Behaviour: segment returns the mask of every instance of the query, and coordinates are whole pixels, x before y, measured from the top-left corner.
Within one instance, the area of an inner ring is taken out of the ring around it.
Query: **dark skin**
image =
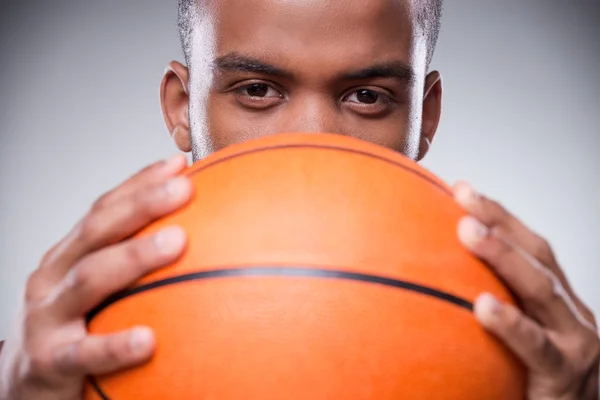
[[[161,98],[166,124],[181,151],[194,151],[196,158],[240,141],[284,131],[330,132],[354,136],[392,148],[418,161],[425,156],[434,137],[440,116],[442,88],[440,74],[426,70],[424,43],[412,16],[414,2],[406,0],[334,1],[320,0],[308,2],[288,0],[221,0],[199,20],[191,70],[176,61],[170,64],[161,85]],[[187,204],[193,193],[188,179],[176,177],[186,167],[185,158],[178,156],[149,167],[99,199],[68,236],[48,252],[28,282],[22,313],[0,356],[0,399],[70,400],[80,398],[84,375],[115,371],[142,363],[151,357],[155,344],[151,330],[143,327],[99,338],[87,334],[83,318],[84,313],[112,293],[126,287],[145,274],[169,264],[181,254],[186,242],[185,234],[175,226],[156,237],[131,240],[129,236],[151,222]],[[466,248],[488,263],[520,299],[523,311],[499,302],[485,293],[476,301],[475,318],[520,358],[529,370],[528,395],[529,399],[598,399],[598,360],[600,345],[593,315],[571,289],[548,243],[495,202],[476,193],[466,182],[455,185],[455,199],[470,215],[461,221],[456,232]]]
[[[415,159],[421,159],[426,153],[435,133],[440,116],[442,88],[440,74],[434,71],[426,75],[425,42],[414,38],[417,29],[411,21],[411,9],[403,2],[378,1],[370,2],[352,2],[332,8],[331,2],[248,2],[220,2],[206,19],[214,29],[214,48],[198,50],[200,59],[214,59],[216,70],[211,70],[212,65],[200,61],[193,65],[198,76],[212,76],[212,85],[208,93],[189,81],[187,69],[178,63],[171,63],[172,74],[167,74],[162,87],[163,110],[169,131],[176,131],[175,140],[185,152],[191,149],[190,123],[187,115],[186,86],[206,103],[208,130],[212,144],[204,152],[210,152],[240,141],[284,131],[307,132],[330,132],[353,136],[395,149]],[[196,114],[192,108],[191,119],[202,118]]]

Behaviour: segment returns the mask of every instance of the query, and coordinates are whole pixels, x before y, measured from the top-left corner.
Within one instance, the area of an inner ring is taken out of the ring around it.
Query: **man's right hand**
[[[0,400],[80,400],[86,375],[110,373],[145,362],[151,357],[154,349],[153,331],[146,327],[135,327],[130,330],[103,336],[89,335],[86,328],[85,314],[110,295],[129,286],[143,276],[176,260],[183,252],[186,242],[185,232],[180,227],[169,227],[150,237],[131,239],[133,235],[155,220],[173,212],[188,203],[192,194],[192,186],[188,178],[177,175],[187,166],[185,156],[180,155],[148,167],[96,201],[91,210],[68,235],[46,254],[39,267],[28,279],[22,307],[11,335],[5,343],[0,354]]]

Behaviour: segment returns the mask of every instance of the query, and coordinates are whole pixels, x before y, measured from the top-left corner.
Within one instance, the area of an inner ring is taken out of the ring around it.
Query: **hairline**
[[[443,5],[443,0],[422,0],[423,4],[417,11],[415,16],[419,29],[419,33],[425,37],[427,49],[426,62],[428,68],[433,58],[441,27],[441,21]],[[196,20],[201,17],[200,7],[196,6],[197,0],[178,0],[178,23],[180,40],[186,64],[191,66],[191,56],[193,43],[192,39],[194,27]]]

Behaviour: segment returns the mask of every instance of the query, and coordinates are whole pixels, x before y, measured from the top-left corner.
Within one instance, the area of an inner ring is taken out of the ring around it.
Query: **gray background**
[[[47,249],[69,230],[96,197],[146,164],[176,152],[163,126],[158,99],[158,85],[167,62],[182,58],[177,37],[175,0],[156,0],[17,0],[0,2],[0,338],[5,337],[27,277]],[[578,293],[599,313],[600,296],[596,288],[600,280],[600,264],[597,253],[600,248],[600,128],[600,79],[596,76],[600,59],[600,1],[502,0],[447,0],[443,29],[434,64],[445,76],[445,103],[443,119],[432,151],[423,164],[449,182],[464,178],[503,203],[552,243]]]

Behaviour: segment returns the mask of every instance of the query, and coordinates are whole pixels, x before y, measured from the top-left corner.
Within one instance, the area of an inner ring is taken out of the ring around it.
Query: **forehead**
[[[411,64],[415,42],[412,1],[406,0],[220,0],[211,2],[204,17],[210,19],[215,39],[215,52],[218,57],[233,52],[250,55],[262,59],[268,59],[286,67],[309,67],[318,64],[320,68],[348,68],[353,65],[396,59]]]

